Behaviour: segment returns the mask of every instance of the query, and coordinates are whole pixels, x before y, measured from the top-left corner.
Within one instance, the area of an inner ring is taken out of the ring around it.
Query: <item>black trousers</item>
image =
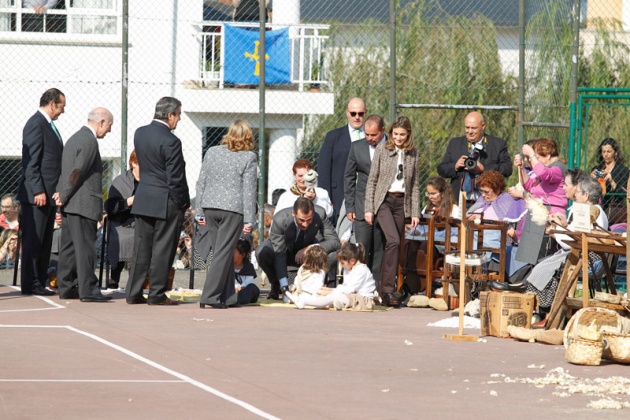
[[[150,289],[148,303],[158,303],[165,300],[169,275],[175,256],[184,217],[184,211],[178,208],[175,202],[169,199],[167,207],[167,215],[165,220],[146,216],[135,216],[134,258],[131,267],[126,292],[127,301],[138,300],[142,295],[142,288],[148,274]]]
[[[364,245],[366,252],[366,263],[372,272],[374,279],[378,283],[380,277],[381,261],[383,257],[384,247],[384,236],[377,219],[373,225],[368,224],[365,220],[360,220],[356,219],[354,223],[354,230],[356,242]]]
[[[20,226],[22,233],[22,255],[21,278],[21,289],[23,293],[29,293],[40,286],[45,287],[47,284],[47,272],[50,259],[53,235],[54,221],[57,207],[48,205],[39,207],[29,203],[22,203],[22,220]]]
[[[389,293],[393,293],[397,291],[397,279],[399,252],[401,235],[404,233],[404,223],[405,219],[404,208],[404,196],[399,197],[388,194],[378,210],[377,217],[385,238],[385,247],[381,267],[381,273],[378,290],[381,295]]]
[[[240,235],[243,229],[243,214],[217,209],[204,209],[205,215],[210,237],[213,243],[212,247],[213,257],[209,267],[200,300],[204,304],[216,304],[223,303],[229,305],[237,304],[237,296],[235,290],[234,251]]]
[[[73,287],[78,287],[78,291],[81,298],[100,294],[100,289],[95,272],[97,254],[96,250],[97,222],[75,214],[70,214],[63,212],[63,218],[58,268],[58,289],[60,298],[64,299],[72,296],[71,291]]]

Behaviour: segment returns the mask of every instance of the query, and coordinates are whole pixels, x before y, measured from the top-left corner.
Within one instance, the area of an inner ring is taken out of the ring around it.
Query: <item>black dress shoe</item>
[[[280,285],[272,285],[270,290],[267,296],[267,299],[272,300],[281,300],[280,297],[281,290],[279,286]]]
[[[147,299],[143,296],[139,296],[139,297],[129,300],[125,301],[129,304],[145,304],[147,303]]]
[[[396,295],[398,294],[392,293],[386,293],[382,298],[382,302],[384,306],[395,307],[399,307],[401,304],[401,300],[399,296]]]
[[[490,290],[501,291],[507,291],[508,289],[508,285],[507,283],[491,280],[489,281],[488,282],[488,286]]]
[[[175,306],[179,304],[179,302],[174,300],[172,300],[169,298],[165,298],[164,300],[157,302],[148,302],[148,305],[155,306]]]
[[[229,306],[224,303],[218,303],[208,304],[200,303],[200,308],[203,309],[207,307],[213,309],[227,309],[228,307]]]
[[[107,302],[113,298],[110,296],[106,296],[101,294],[99,295],[93,295],[80,298],[81,303],[82,302]]]
[[[60,293],[59,297],[60,299],[65,300],[78,299],[80,298],[79,294],[78,289],[77,287],[72,287],[68,293],[62,296]]]
[[[527,282],[518,282],[520,283],[509,284],[508,282],[508,290],[513,292],[522,293],[526,292],[527,288]]]
[[[32,290],[31,293],[25,293],[28,294],[39,296],[52,296],[56,294],[54,291],[52,291],[40,286]]]

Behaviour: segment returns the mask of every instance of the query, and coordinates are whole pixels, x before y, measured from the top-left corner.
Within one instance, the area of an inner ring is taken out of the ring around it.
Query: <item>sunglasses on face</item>
[[[403,177],[403,166],[404,165],[400,164],[398,166],[398,172],[396,178],[397,180],[401,180]]]
[[[350,112],[351,117],[356,117],[357,115],[362,118],[363,116],[364,118],[365,112]]]

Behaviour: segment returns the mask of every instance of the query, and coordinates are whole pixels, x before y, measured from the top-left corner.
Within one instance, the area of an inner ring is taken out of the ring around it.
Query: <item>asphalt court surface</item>
[[[556,385],[538,386],[507,379],[543,378],[553,369],[561,367],[577,377],[588,379],[630,376],[630,366],[608,364],[592,368],[567,364],[562,346],[547,346],[485,336],[473,343],[443,340],[443,333],[456,334],[456,329],[427,327],[428,323],[444,319],[449,313],[407,308],[383,312],[366,313],[255,307],[246,307],[224,310],[201,310],[197,304],[183,304],[173,308],[125,304],[123,293],[115,293],[111,303],[91,303],[21,295],[19,290],[0,284],[0,418],[94,419],[239,418],[424,418],[435,415],[444,418],[529,418],[533,416],[567,418],[617,418],[626,416],[630,410],[595,410],[587,404],[602,397],[579,394],[560,398]],[[606,395],[615,401],[628,402],[628,395]],[[479,335],[477,329],[465,333]]]

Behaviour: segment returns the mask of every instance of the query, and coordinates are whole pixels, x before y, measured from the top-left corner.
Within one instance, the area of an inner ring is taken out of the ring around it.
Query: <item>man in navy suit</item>
[[[181,102],[173,97],[162,97],[156,105],[154,119],[149,125],[141,127],[135,131],[134,144],[140,170],[140,181],[135,195],[132,212],[135,216],[135,226],[134,259],[131,267],[128,284],[126,288],[126,299],[128,304],[147,303],[151,305],[177,305],[177,301],[170,300],[165,294],[168,284],[168,278],[175,254],[182,226],[185,210],[190,206],[190,199],[181,142],[171,131],[175,129],[181,117]],[[142,288],[148,274],[150,289],[148,300],[143,299]]]
[[[97,257],[96,245],[97,235],[97,222],[101,220],[103,207],[102,192],[102,163],[97,140],[104,138],[111,130],[113,119],[111,112],[104,108],[95,108],[88,116],[87,125],[83,127],[68,140],[64,149],[62,161],[62,172],[57,189],[57,205],[62,207],[63,225],[59,255],[58,286],[60,299],[79,299],[83,302],[107,302],[112,296],[104,296],[100,291],[98,279],[94,273]]]
[[[336,224],[337,218],[341,209],[344,198],[344,186],[345,170],[351,143],[365,137],[363,125],[367,111],[364,102],[361,98],[356,97],[349,100],[346,107],[346,116],[349,123],[342,127],[332,130],[328,132],[319,154],[317,165],[318,179],[318,186],[328,191],[329,196],[333,204],[333,211],[332,223]]]
[[[371,270],[377,282],[380,271],[380,264],[383,252],[383,243],[382,232],[378,223],[370,224],[364,220],[365,196],[372,161],[377,145],[385,140],[385,125],[381,116],[371,115],[366,118],[364,127],[365,139],[352,143],[347,162],[345,173],[345,182],[344,193],[347,218],[354,223],[354,230],[356,242],[364,245],[366,252],[366,263]]]
[[[486,170],[495,170],[507,178],[512,174],[512,161],[509,154],[507,144],[503,139],[485,134],[486,123],[482,114],[478,112],[470,112],[465,119],[465,136],[450,139],[441,163],[437,167],[438,174],[445,178],[450,178],[454,197],[457,203],[460,191],[466,192],[469,205],[474,203],[480,195],[475,183],[476,178]],[[470,167],[466,165],[466,160],[469,156],[477,163]]]
[[[56,211],[56,199],[54,195],[61,172],[63,145],[61,137],[53,122],[64,112],[66,102],[65,95],[58,89],[53,88],[46,90],[40,99],[39,109],[27,122],[23,130],[22,171],[19,183],[18,196],[22,209],[22,221],[21,226],[23,235],[21,281],[21,294],[46,296],[56,294],[45,288],[47,281],[47,273],[52,245],[53,229]]]

